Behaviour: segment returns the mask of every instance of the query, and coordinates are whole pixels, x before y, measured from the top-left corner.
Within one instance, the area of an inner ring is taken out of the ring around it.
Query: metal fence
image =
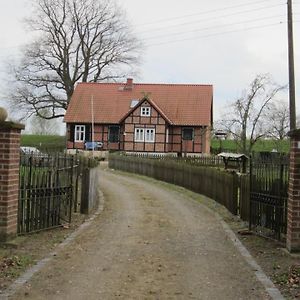
[[[250,221],[249,223],[250,229],[255,230],[261,234],[270,236],[279,239],[286,233],[287,227],[287,205],[288,193],[289,171],[289,160],[287,156],[282,156],[275,159],[261,159],[251,160],[250,169]]]

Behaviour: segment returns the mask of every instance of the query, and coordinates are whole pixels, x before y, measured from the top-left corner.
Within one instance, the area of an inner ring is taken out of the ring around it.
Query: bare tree
[[[23,58],[19,64],[11,66],[10,70],[16,83],[11,85],[10,99],[17,108],[25,110],[28,116],[35,114],[42,118],[51,119],[63,116],[67,108],[77,82],[97,82],[107,80],[112,80],[125,77],[127,72],[132,72],[132,67],[138,63],[140,54],[141,45],[130,30],[129,26],[126,22],[124,14],[111,0],[32,0],[35,8],[31,18],[27,20],[30,29],[36,33],[35,39],[23,49]],[[50,115],[43,114],[44,109],[51,111]]]
[[[59,126],[58,121],[57,119],[50,119],[42,118],[36,115],[35,115],[33,116],[32,116],[30,125],[31,129],[31,133],[39,135],[52,135],[59,134],[60,130]],[[47,117],[47,116],[51,115],[51,112],[46,110],[47,109],[43,109],[41,112],[42,115]]]
[[[255,143],[260,139],[268,135],[268,127],[265,126],[266,114],[268,111],[271,102],[280,90],[285,88],[274,83],[268,74],[262,74],[257,76],[251,83],[248,89],[243,92],[241,97],[236,100],[229,106],[230,110],[223,118],[221,122],[223,129],[233,136],[237,143],[241,152],[247,154],[251,153],[251,151]]]
[[[274,101],[270,106],[266,118],[265,122],[268,129],[268,135],[274,142],[275,149],[280,152],[284,151],[283,150],[283,146],[282,141],[288,137],[288,133],[290,128],[289,115],[289,107],[287,102],[281,101]]]
[[[289,107],[287,103],[282,101],[281,102],[277,101],[275,102],[274,102],[270,105],[267,117],[267,126],[269,127],[268,132],[268,136],[274,139],[278,140],[282,140],[287,137],[287,136],[289,129]]]

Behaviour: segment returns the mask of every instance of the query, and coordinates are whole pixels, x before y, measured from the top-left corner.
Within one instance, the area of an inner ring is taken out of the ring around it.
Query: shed
[[[238,169],[240,173],[241,172],[246,173],[247,165],[247,160],[250,158],[244,154],[238,153],[231,153],[221,152],[223,153],[219,153],[218,156],[223,158],[225,169]]]

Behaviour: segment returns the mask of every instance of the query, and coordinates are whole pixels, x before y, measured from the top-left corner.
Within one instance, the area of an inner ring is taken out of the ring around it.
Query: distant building
[[[85,142],[101,142],[102,150],[119,150],[129,152],[144,152],[167,153],[209,153],[213,108],[213,85],[171,84],[134,84],[132,79],[127,79],[127,83],[79,83],[73,94],[64,119],[67,125],[67,149],[85,149]]]

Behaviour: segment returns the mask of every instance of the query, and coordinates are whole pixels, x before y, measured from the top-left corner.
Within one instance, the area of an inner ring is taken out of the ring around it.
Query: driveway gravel
[[[225,233],[221,224],[214,214],[182,192],[166,188],[158,184],[122,173],[106,170],[102,170],[100,181],[105,200],[104,211],[74,240],[57,254],[54,259],[39,272],[10,299],[177,299],[270,299],[263,287],[257,280],[254,273]]]

